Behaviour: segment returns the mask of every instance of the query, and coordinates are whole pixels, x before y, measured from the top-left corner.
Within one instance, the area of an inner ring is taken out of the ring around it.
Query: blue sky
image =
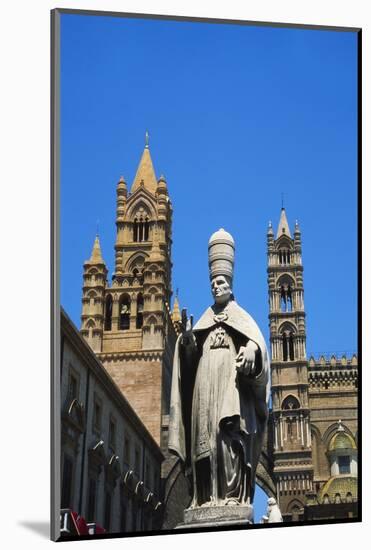
[[[150,149],[157,177],[164,173],[173,205],[173,289],[179,288],[180,304],[197,318],[210,303],[206,245],[211,234],[221,226],[233,234],[236,244],[234,293],[238,302],[253,315],[268,340],[266,254],[266,229],[270,219],[276,231],[280,212],[282,192],[290,227],[298,218],[302,232],[308,351],[355,351],[357,342],[357,33],[218,24],[131,19],[63,14],[61,34],[61,302],[73,321],[80,326],[82,265],[90,255],[98,221],[103,255],[111,278],[114,261],[116,183],[122,174],[131,186],[143,149],[145,130],[150,132]]]

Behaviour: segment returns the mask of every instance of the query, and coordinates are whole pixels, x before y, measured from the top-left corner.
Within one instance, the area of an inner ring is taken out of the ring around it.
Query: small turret
[[[81,333],[95,352],[101,352],[103,330],[104,308],[104,295],[108,270],[102,256],[98,234],[95,239],[90,259],[84,262],[83,283],[82,313],[81,318],[82,320]]]
[[[274,249],[274,234],[273,230],[272,223],[270,220],[268,224],[267,235],[267,244],[268,252],[272,252]]]

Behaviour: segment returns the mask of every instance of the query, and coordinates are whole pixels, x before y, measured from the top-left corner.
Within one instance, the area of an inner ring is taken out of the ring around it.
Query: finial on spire
[[[148,131],[146,131],[145,136],[145,148],[147,148],[148,150],[149,146],[149,135]]]
[[[99,234],[99,219],[97,219],[96,224],[96,235],[98,238]]]
[[[340,432],[345,431],[344,427],[343,426],[342,421],[340,418],[337,422],[338,426],[337,431]]]
[[[284,209],[284,194],[282,191],[281,196],[281,208]]]

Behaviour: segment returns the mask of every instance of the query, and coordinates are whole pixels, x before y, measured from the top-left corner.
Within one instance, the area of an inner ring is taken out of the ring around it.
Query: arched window
[[[105,315],[104,330],[109,331],[112,329],[112,298],[111,294],[108,294],[105,305]]]
[[[133,223],[133,242],[143,242],[149,240],[149,228],[150,222],[149,217],[144,208],[142,206],[136,214]]]
[[[144,302],[143,301],[143,297],[141,293],[139,293],[137,299],[137,310],[136,323],[136,327],[137,329],[141,329],[143,325],[143,306]]]
[[[296,505],[292,507],[291,511],[292,517],[292,521],[299,521],[300,511],[300,509],[298,505]]]
[[[97,295],[95,291],[91,291],[88,293],[89,303],[89,304],[91,307],[95,305],[96,301]]]
[[[93,336],[93,331],[95,328],[95,323],[91,318],[87,323],[88,335],[88,339],[91,340],[92,340]]]
[[[295,396],[291,395],[288,395],[284,400],[282,403],[282,409],[285,410],[293,410],[298,409],[300,408],[300,404],[298,400]]]
[[[288,345],[286,332],[284,332],[282,336],[283,352],[283,361],[288,361]]]
[[[289,284],[281,284],[280,289],[280,299],[281,311],[284,312],[291,312],[292,310],[292,296],[291,285]]]
[[[282,265],[289,265],[291,262],[291,253],[289,249],[285,248],[280,248],[279,253],[278,251],[279,259],[279,263]]]
[[[131,306],[130,298],[129,296],[125,294],[120,298],[119,307],[119,330],[129,330],[130,328],[130,304]]]
[[[354,474],[357,472],[357,449],[353,438],[349,434],[345,432],[344,428],[341,423],[337,431],[330,441],[328,449],[328,454],[331,470],[331,475]]]
[[[285,328],[282,332],[282,351],[283,361],[293,361],[294,359],[294,334],[292,329],[290,328]]]

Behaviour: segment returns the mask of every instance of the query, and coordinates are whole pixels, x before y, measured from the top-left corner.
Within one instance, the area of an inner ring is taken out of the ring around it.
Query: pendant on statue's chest
[[[215,314],[213,318],[216,323],[218,323],[225,322],[227,319],[228,321],[228,314],[224,311],[221,312],[216,314]]]
[[[229,348],[229,343],[225,329],[221,326],[217,326],[211,334],[210,341],[210,348],[212,349],[225,348]]]

